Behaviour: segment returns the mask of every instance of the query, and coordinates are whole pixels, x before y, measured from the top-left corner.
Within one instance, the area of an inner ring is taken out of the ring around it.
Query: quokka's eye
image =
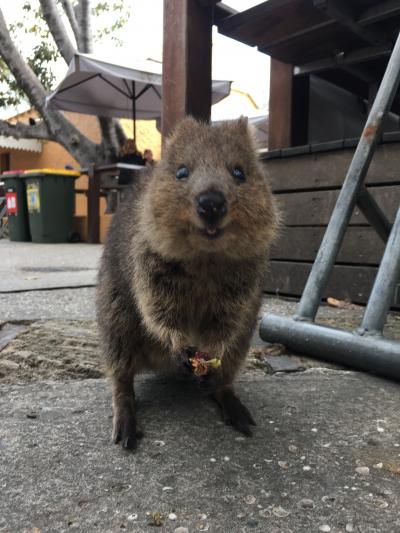
[[[236,180],[240,182],[244,182],[246,179],[245,175],[241,167],[237,166],[235,167],[234,167],[232,171],[232,175]]]
[[[189,175],[189,171],[187,167],[183,165],[181,165],[178,169],[176,173],[176,179],[180,180],[183,179],[187,178]]]

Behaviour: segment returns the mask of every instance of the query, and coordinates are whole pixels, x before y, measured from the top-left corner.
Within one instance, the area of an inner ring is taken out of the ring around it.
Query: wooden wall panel
[[[266,160],[266,165],[273,190],[279,192],[276,196],[281,209],[284,227],[278,240],[273,247],[271,253],[271,267],[265,286],[267,292],[296,296],[301,296],[307,279],[337,199],[342,183],[354,150],[339,150],[332,152],[328,152]],[[335,265],[325,297],[330,296],[340,299],[347,299],[357,303],[366,303],[384,250],[384,244],[356,207]],[[390,221],[393,222],[400,203],[400,143],[393,143],[380,146],[372,163],[366,180],[368,189]],[[395,296],[395,306],[400,306],[400,296]],[[400,295],[400,285],[396,293]]]
[[[368,298],[377,272],[377,268],[364,266],[340,266],[336,265],[334,269],[324,297],[332,297],[351,301],[357,303],[365,303]],[[270,271],[266,279],[265,290],[270,293],[284,295],[301,295],[307,280],[311,268],[311,264],[301,263],[276,261],[272,261],[270,265]]]
[[[346,149],[328,152],[266,160],[265,164],[273,190],[288,190],[309,189],[325,187],[340,187],[343,183],[355,149]],[[400,143],[395,143],[380,145],[373,159],[365,183],[400,183]]]
[[[325,227],[287,227],[282,229],[280,237],[272,248],[271,255],[272,259],[295,261],[314,261],[326,229]],[[337,263],[361,264],[377,266],[380,263],[384,249],[384,243],[371,227],[348,227],[340,252],[337,259]]]
[[[317,225],[322,226],[327,225],[339,194],[339,190],[333,190],[323,191],[322,190],[309,192],[298,192],[294,193],[277,195],[277,199],[282,212],[284,224],[292,226]],[[400,186],[385,186],[383,187],[369,187],[369,190],[390,221],[393,222],[400,202]],[[351,219],[351,224],[368,224],[368,223],[357,207]]]

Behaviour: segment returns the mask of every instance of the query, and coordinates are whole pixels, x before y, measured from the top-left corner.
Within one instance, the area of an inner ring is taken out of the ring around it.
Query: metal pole
[[[361,329],[367,332],[382,332],[386,319],[386,315],[393,300],[395,288],[400,279],[400,207],[397,213],[396,219],[391,232],[373,287],[362,322]]]
[[[133,128],[133,139],[136,144],[136,92],[135,81],[132,81],[132,108]]]
[[[314,320],[322,296],[326,288],[333,265],[343,239],[345,232],[356,202],[357,196],[366,174],[382,129],[383,118],[391,106],[400,83],[400,34],[399,34],[376,98],[359,142],[325,234],[298,307],[297,314],[297,319],[304,320]]]
[[[357,204],[360,209],[368,221],[378,234],[381,239],[386,243],[390,234],[392,226],[375,200],[366,187],[361,187],[357,200]]]
[[[360,335],[355,332],[351,332],[275,315],[266,315],[261,322],[260,333],[262,339],[274,343],[282,343],[290,349],[297,352],[340,364],[376,373],[393,379],[400,380],[400,342],[390,340],[378,335]]]

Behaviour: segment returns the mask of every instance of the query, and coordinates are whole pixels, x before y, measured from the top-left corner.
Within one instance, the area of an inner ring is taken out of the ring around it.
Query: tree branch
[[[107,160],[111,162],[116,160],[119,154],[119,150],[120,146],[115,126],[116,124],[116,120],[105,117],[98,117],[100,127],[102,135],[102,146]]]
[[[28,97],[32,105],[40,110],[44,106],[44,102],[46,94],[41,84],[30,67],[26,63],[18,50],[15,46],[10,36],[1,8],[0,11],[0,55],[17,81],[22,90]]]
[[[122,146],[125,142],[127,138],[127,137],[123,129],[119,120],[115,120],[115,125],[116,135],[120,146]]]
[[[81,34],[74,7],[71,2],[71,0],[61,0],[62,7],[67,17],[72,30],[74,34],[77,45],[78,50],[82,49],[81,48]]]
[[[55,0],[39,0],[41,5],[43,16],[53,37],[58,49],[65,61],[69,64],[71,61],[76,51],[69,38],[64,25],[63,25]]]
[[[44,122],[39,122],[34,125],[22,124],[24,123],[11,124],[5,121],[0,120],[0,134],[8,137],[12,137],[16,139],[30,139],[51,140],[51,137],[47,128]]]
[[[90,0],[80,0],[79,5],[80,5],[81,25],[81,44],[83,53],[92,53],[92,36],[91,27],[90,4]]]

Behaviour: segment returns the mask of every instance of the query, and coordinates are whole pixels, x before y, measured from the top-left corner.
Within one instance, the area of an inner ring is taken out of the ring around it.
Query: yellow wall
[[[71,165],[74,169],[79,170],[79,164],[60,144],[50,141],[43,141],[41,153],[18,150],[4,149],[0,148],[0,153],[10,153],[10,168],[13,170],[39,168],[63,168],[67,165]],[[155,160],[160,157],[161,149],[161,136],[156,127],[156,120],[151,121],[137,121],[136,129],[138,142],[137,143],[139,150],[152,149]],[[65,112],[66,117],[84,134],[97,143],[101,138],[100,131],[97,118],[93,116],[69,112]],[[75,197],[75,215],[82,220],[76,221],[76,227],[82,228],[87,222],[87,199],[85,194],[77,193]],[[100,220],[102,239],[104,238],[105,230],[110,220],[110,215],[104,215],[106,204],[105,199],[101,198],[100,204],[101,222]],[[37,114],[33,109],[12,118],[9,122],[14,123],[19,121],[26,122],[30,118],[37,118]],[[88,183],[88,176],[82,176],[75,181],[75,189],[87,189]],[[121,124],[127,136],[132,137],[132,121],[122,119]],[[86,232],[82,231],[82,238]]]

